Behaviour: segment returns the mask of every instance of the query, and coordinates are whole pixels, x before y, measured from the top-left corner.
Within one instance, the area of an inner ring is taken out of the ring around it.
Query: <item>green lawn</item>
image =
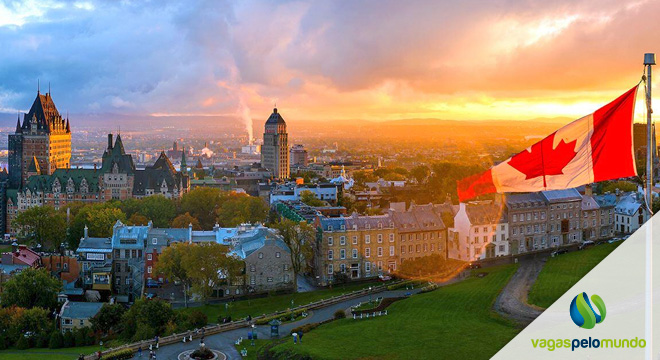
[[[560,255],[553,258],[549,258],[531,289],[528,296],[528,303],[536,305],[545,308],[549,307],[554,302],[616,248],[623,242],[617,242],[612,244],[605,244],[592,247],[584,250],[572,252]]]
[[[365,320],[342,319],[319,327],[305,334],[304,343],[294,345],[291,339],[273,349],[279,359],[292,358],[291,352],[317,359],[438,359],[442,358],[461,359],[489,359],[521,330],[515,324],[497,315],[492,309],[495,299],[517,268],[517,264],[478,270],[489,274],[482,278],[475,277],[428,293],[415,295],[408,299],[393,303],[388,309],[389,315]]]
[[[330,289],[326,289],[309,292],[270,296],[263,298],[248,300],[243,300],[229,303],[228,313],[234,320],[243,318],[249,315],[253,317],[284,310],[291,308],[291,300],[294,300],[294,307],[305,304],[308,304],[323,299],[327,299],[331,297],[374,286],[384,284],[381,282],[369,282],[369,283],[337,285]],[[225,316],[225,304],[214,304],[177,310],[183,312],[189,312],[193,310],[199,310],[207,315],[209,323],[216,323],[219,315]]]
[[[24,350],[10,349],[0,351],[0,359],[5,360],[41,360],[45,359],[54,360],[76,360],[80,354],[90,354],[100,349],[98,345],[91,346],[59,349],[28,349]]]

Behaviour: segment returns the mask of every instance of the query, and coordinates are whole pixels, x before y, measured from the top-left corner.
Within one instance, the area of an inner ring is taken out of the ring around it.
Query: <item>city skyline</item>
[[[79,118],[130,117],[187,117],[263,122],[276,102],[292,121],[361,119],[366,120],[429,119],[470,120],[552,118],[574,118],[587,114],[639,80],[642,72],[641,57],[653,43],[650,35],[658,26],[642,14],[656,12],[659,4],[648,1],[620,2],[487,3],[413,3],[405,5],[389,2],[349,4],[310,2],[205,2],[183,7],[175,3],[29,2],[0,4],[0,40],[13,50],[2,55],[4,85],[0,87],[0,113],[8,115],[26,111],[40,80],[42,91],[50,85],[61,110]]]

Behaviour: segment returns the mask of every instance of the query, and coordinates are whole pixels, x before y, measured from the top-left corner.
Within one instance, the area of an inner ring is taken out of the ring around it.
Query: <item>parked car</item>
[[[385,275],[379,275],[379,281],[385,282],[391,280],[391,276]]]
[[[563,254],[567,253],[568,251],[568,249],[564,248],[560,248],[562,249],[558,249],[552,252],[551,255],[553,257]]]
[[[480,262],[474,261],[476,262],[470,262],[469,264],[469,268],[472,269],[477,269],[482,268],[482,266]]]
[[[579,250],[581,250],[591,246],[593,246],[596,244],[592,241],[586,241],[581,244],[580,243]]]
[[[620,237],[616,237],[614,238],[613,238],[607,241],[610,244],[620,241],[622,241],[625,239]]]
[[[146,283],[146,287],[149,288],[160,288],[162,287],[162,283],[158,281],[152,279],[148,279]]]
[[[156,298],[158,297],[157,294],[153,293],[147,293],[145,297],[146,297],[147,300],[151,300]]]

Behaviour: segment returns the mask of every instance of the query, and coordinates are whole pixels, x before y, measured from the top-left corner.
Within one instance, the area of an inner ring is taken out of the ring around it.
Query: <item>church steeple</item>
[[[182,152],[181,162],[180,167],[180,172],[184,173],[187,172],[186,155],[186,150],[184,145]]]

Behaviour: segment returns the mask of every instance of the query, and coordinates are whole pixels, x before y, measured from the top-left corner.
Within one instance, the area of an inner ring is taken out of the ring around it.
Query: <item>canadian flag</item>
[[[458,196],[462,202],[483,194],[511,192],[528,192],[572,188],[586,184],[605,180],[637,176],[633,147],[633,119],[637,85],[615,100],[604,106],[593,113],[568,124],[529,148],[484,172],[458,181]]]

